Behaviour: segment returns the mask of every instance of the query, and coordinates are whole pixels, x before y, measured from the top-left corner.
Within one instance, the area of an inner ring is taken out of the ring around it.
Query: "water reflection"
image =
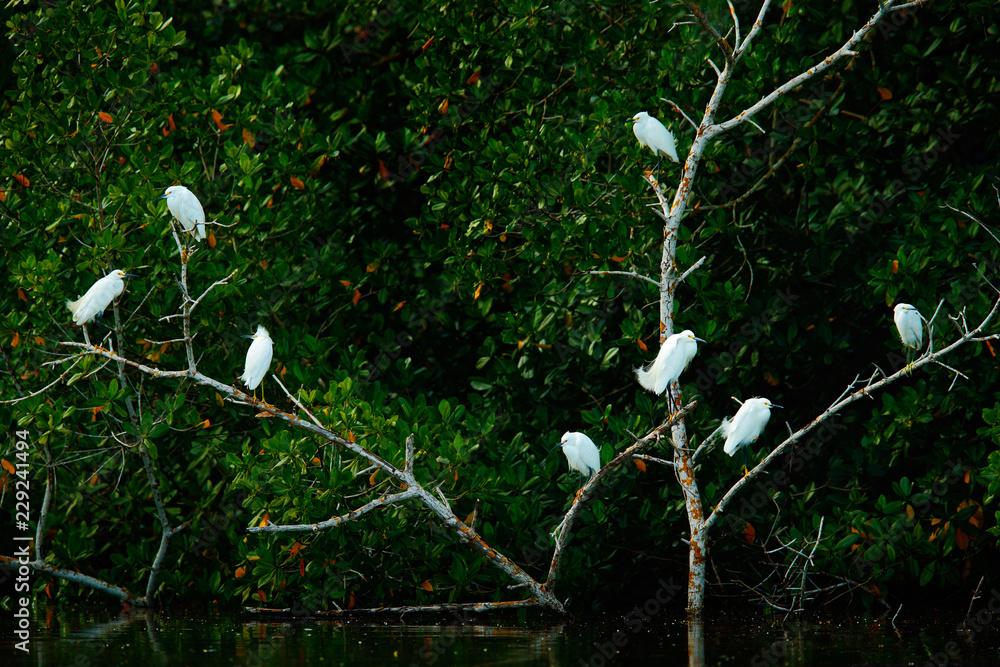
[[[35,612],[30,656],[15,651],[9,631],[0,634],[0,664],[11,664],[6,656],[17,656],[16,664],[93,666],[135,664],[150,667],[164,665],[391,665],[422,667],[449,665],[549,665],[555,667],[602,667],[613,664],[631,665],[649,663],[697,666],[721,664],[765,666],[917,663],[949,666],[971,661],[1000,662],[1000,620],[981,623],[976,634],[956,632],[961,612],[902,616],[894,628],[888,619],[854,616],[771,619],[754,609],[715,611],[702,623],[690,622],[681,614],[665,610],[645,624],[630,623],[628,613],[562,619],[528,612],[473,617],[471,623],[457,624],[449,616],[356,621],[248,619],[240,614],[218,613],[137,612],[115,613],[86,608],[60,607]]]

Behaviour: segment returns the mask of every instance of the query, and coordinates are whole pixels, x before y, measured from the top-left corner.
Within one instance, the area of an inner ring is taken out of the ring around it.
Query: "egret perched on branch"
[[[253,340],[247,352],[244,372],[240,379],[257,397],[255,390],[262,380],[272,360],[273,348],[272,341],[266,329],[259,325],[255,334],[242,336]],[[261,386],[261,400],[263,401],[263,390]]]
[[[123,292],[125,286],[123,278],[128,277],[138,277],[133,274],[128,274],[120,270],[113,270],[104,277],[96,281],[83,296],[74,301],[67,300],[66,305],[73,314],[73,321],[78,325],[83,325],[102,314],[108,305]]]
[[[634,369],[640,384],[646,389],[656,394],[661,394],[672,383],[678,379],[680,374],[687,368],[697,351],[697,341],[706,342],[696,337],[691,330],[687,330],[669,336],[662,344],[654,361],[645,367]]]
[[[744,448],[744,459],[746,456],[745,447],[758,439],[769,420],[771,408],[779,408],[783,406],[772,404],[768,399],[756,397],[746,400],[741,406],[732,420],[726,419],[722,425],[722,431],[726,438],[724,450],[728,455],[733,456],[739,448]]]
[[[901,337],[902,343],[907,346],[919,350],[922,346],[923,317],[915,307],[909,304],[903,303],[898,303],[894,309],[894,321]]]
[[[657,119],[649,116],[647,112],[643,111],[638,113],[625,123],[633,123],[633,131],[640,145],[649,148],[659,159],[657,165],[657,177],[659,177],[660,164],[663,157],[668,157],[674,164],[679,162],[676,150],[676,143],[673,134]]]
[[[571,470],[578,470],[581,474],[581,483],[584,476],[589,477],[601,468],[600,453],[594,442],[585,434],[578,432],[567,432],[562,435],[561,442],[551,449],[562,448]]]
[[[198,240],[206,239],[205,224],[205,216],[203,208],[197,197],[187,187],[176,185],[167,188],[163,195],[157,197],[154,201],[166,198],[169,211],[180,223],[187,232],[195,234]]]

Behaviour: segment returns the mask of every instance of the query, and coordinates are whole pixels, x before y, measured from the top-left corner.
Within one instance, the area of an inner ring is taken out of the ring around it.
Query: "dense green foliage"
[[[669,124],[685,154],[692,129],[660,99],[672,99],[697,122],[716,78],[707,60],[722,58],[698,25],[673,26],[685,9],[650,3],[370,3],[322,9],[292,0],[224,6],[123,1],[24,5],[10,11],[0,146],[3,396],[10,399],[45,387],[69,365],[42,366],[67,352],[57,341],[82,339],[63,304],[113,267],[140,274],[104,321],[122,324],[116,350],[168,370],[185,367],[181,345],[148,343],[176,338],[179,263],[164,207],[152,199],[171,183],[192,187],[218,226],[188,267],[194,295],[236,270],[195,312],[200,371],[225,382],[236,382],[252,325],[270,328],[279,376],[328,426],[398,464],[407,433],[418,436],[418,476],[447,494],[460,518],[476,509],[483,538],[540,577],[551,553],[547,535],[577,485],[553,445],[565,430],[585,430],[610,455],[663,419],[667,406],[640,389],[630,369],[652,358],[658,345],[657,292],[645,281],[586,275],[587,270],[635,271],[658,278],[663,230],[640,172],[653,165],[622,121],[643,108]],[[1000,20],[992,2],[939,2],[886,24],[847,69],[808,84],[755,119],[765,134],[748,125],[710,145],[677,249],[680,268],[709,257],[680,290],[675,322],[708,340],[681,381],[700,404],[687,426],[696,445],[736,408],[730,399],[764,395],[785,407],[750,454],[759,457],[786,429],[808,424],[856,377],[905,364],[890,316],[893,302],[913,302],[928,318],[943,299],[935,328],[936,348],[956,336],[950,315],[978,324],[997,295],[1000,244],[980,225],[944,205],[995,221],[1000,71],[994,52]],[[189,383],[156,380],[89,359],[48,392],[6,408],[6,424],[23,428],[60,463],[49,550],[53,564],[139,588],[160,539],[136,443],[143,440],[154,456],[172,521],[191,524],[173,543],[159,598],[371,606],[412,601],[503,599],[508,582],[413,506],[374,512],[344,528],[302,538],[243,536],[247,524],[318,521],[357,508],[389,483],[316,440]],[[847,411],[746,497],[738,516],[714,536],[713,564],[724,580],[764,578],[773,566],[760,547],[774,526],[783,541],[813,536],[825,520],[816,566],[898,599],[971,589],[1000,554],[1000,377],[993,346],[974,343],[948,359],[967,379],[936,366]],[[651,466],[616,476],[584,515],[572,542],[562,594],[602,602],[624,586],[686,570],[684,503],[670,471]],[[719,112],[727,119],[840,45],[873,12],[875,2],[773,5]],[[738,464],[716,451],[702,463],[698,476],[709,508],[738,476]],[[734,208],[720,208],[760,179],[795,141],[796,151],[758,191]],[[40,505],[44,460],[36,446],[32,481]],[[756,17],[756,3],[738,3],[745,27]],[[724,34],[729,13],[708,7]],[[268,399],[292,408],[267,379]],[[5,500],[0,520],[11,526],[13,510]]]

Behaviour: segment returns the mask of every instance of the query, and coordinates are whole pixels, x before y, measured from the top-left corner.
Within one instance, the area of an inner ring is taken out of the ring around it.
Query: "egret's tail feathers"
[[[207,237],[205,229],[205,223],[198,223],[196,230],[196,238],[199,240],[203,240]]]
[[[667,134],[670,140],[669,140],[666,151],[662,151],[664,156],[668,158],[674,163],[678,163],[679,159],[676,150],[676,141],[674,135],[667,129]]]
[[[721,425],[721,429],[722,433],[727,439],[724,446],[724,452],[732,457],[739,448],[735,441],[729,439],[732,424],[730,418],[724,418],[724,419]]]
[[[67,307],[73,315],[73,322],[79,325],[77,310],[78,311],[79,306],[83,300],[83,297],[82,297],[75,301],[67,300],[65,303]]]
[[[656,393],[654,387],[654,377],[652,371],[653,364],[652,363],[645,367],[635,368],[635,374],[641,386],[650,391]]]
[[[658,354],[657,358],[645,367],[636,368],[635,371],[639,383],[646,389],[658,395],[663,393],[666,389],[670,381],[662,367],[665,361],[664,356]]]

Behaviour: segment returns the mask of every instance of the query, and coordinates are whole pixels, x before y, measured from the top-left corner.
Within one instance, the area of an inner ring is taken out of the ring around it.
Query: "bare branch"
[[[735,40],[734,42],[735,48],[738,52],[741,42],[741,36],[740,23],[734,7],[731,0],[727,0],[727,2],[731,16],[733,20],[735,29]]]
[[[0,401],[0,404],[15,404],[46,392],[49,389],[62,381],[76,366],[82,359],[81,357],[77,357],[71,366],[67,369],[57,378],[55,380],[39,390],[18,398],[4,401]],[[63,360],[57,360],[52,362],[46,362],[53,364],[59,363]]]
[[[817,75],[825,71],[842,60],[858,54],[854,50],[886,15],[897,10],[894,6],[894,0],[889,0],[881,5],[877,12],[838,49],[818,63],[808,69],[804,72],[790,79],[753,105],[731,119],[722,123],[713,125],[706,129],[707,138],[711,138],[729,130],[748,120],[775,102],[778,98],[783,96]]]
[[[659,282],[647,276],[634,272],[619,271],[599,270],[591,270],[584,273],[591,275],[622,275],[646,281],[658,287],[659,287]]]
[[[664,459],[645,454],[637,454],[632,457],[634,459],[639,459],[656,463],[672,468],[675,467],[675,463],[671,461]]]
[[[355,520],[372,510],[403,502],[418,497],[418,492],[415,486],[400,493],[381,496],[359,508],[340,516],[331,518],[317,523],[305,524],[293,524],[287,525],[271,524],[263,526],[247,527],[247,532],[251,534],[260,533],[307,532],[315,532],[338,527],[345,523]]]
[[[323,424],[294,396],[288,391],[276,374],[272,374],[272,380],[273,378],[285,393],[287,397],[307,415],[313,423],[322,428]]]
[[[770,5],[770,0],[765,0],[762,4],[761,8],[750,32],[742,43],[737,42],[734,57],[737,61],[746,53],[753,40],[762,29],[763,19]]]
[[[665,98],[661,98],[661,100],[671,105],[674,110],[685,118],[696,132],[698,130],[698,126],[677,104],[671,100]]]
[[[397,615],[421,613],[458,612],[464,611],[480,613],[490,611],[544,606],[542,601],[533,596],[523,600],[471,603],[450,603],[393,607],[362,608],[313,611],[309,614],[318,618],[341,618],[368,615]],[[303,617],[302,607],[282,608],[245,607],[244,612],[253,615]]]
[[[687,7],[697,21],[706,32],[715,42],[724,55],[727,63],[727,68],[734,63],[733,51],[732,48],[726,40],[716,29],[711,23],[707,16],[701,8],[691,3],[687,3]],[[712,66],[718,71],[713,64]]]
[[[698,261],[686,270],[677,278],[677,282],[679,283],[683,282],[688,276],[699,268],[706,260],[708,256],[702,256]]]

